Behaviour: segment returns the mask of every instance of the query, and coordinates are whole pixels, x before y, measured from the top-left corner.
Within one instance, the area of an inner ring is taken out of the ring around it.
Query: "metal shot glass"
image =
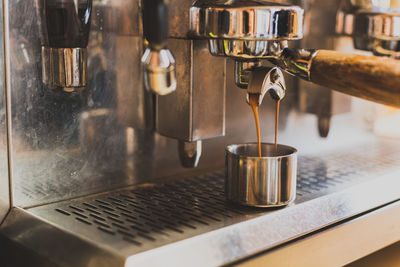
[[[294,201],[296,194],[297,156],[297,149],[287,146],[278,144],[277,153],[275,156],[275,144],[261,143],[262,157],[258,157],[258,147],[257,143],[250,143],[248,144],[235,144],[227,146],[226,151],[226,162],[225,191],[227,200],[243,205],[258,207],[276,207],[286,205]]]

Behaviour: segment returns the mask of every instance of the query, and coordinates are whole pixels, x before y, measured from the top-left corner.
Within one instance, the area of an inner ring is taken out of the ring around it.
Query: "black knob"
[[[92,10],[92,0],[40,0],[39,3],[41,23],[42,45],[51,47],[62,48],[87,48],[90,28],[90,22]]]
[[[150,48],[159,49],[163,48],[168,37],[169,26],[168,25],[168,12],[167,7],[163,0],[143,0],[142,11],[143,9],[143,24],[144,36],[149,43]]]

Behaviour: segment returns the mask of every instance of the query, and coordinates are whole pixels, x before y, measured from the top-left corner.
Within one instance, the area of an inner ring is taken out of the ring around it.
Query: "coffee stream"
[[[258,107],[259,95],[257,94],[250,94],[248,95],[249,105],[251,106],[254,116],[256,124],[257,137],[258,149],[258,156],[260,157],[262,156],[261,147],[261,140],[260,131],[259,116]],[[274,142],[275,140],[274,152],[274,156],[277,156],[278,148],[277,150],[278,142],[277,144],[278,138],[278,128],[279,116],[280,100],[276,100],[276,104],[275,123],[275,137]]]
[[[260,133],[259,118],[258,107],[259,95],[257,94],[249,94],[248,99],[249,97],[249,104],[251,107],[253,111],[256,124],[257,137],[258,149],[258,156],[260,157],[262,156],[261,149],[261,140]]]
[[[280,100],[276,100],[276,104],[275,119],[275,140],[274,138],[275,144],[275,151],[274,155],[277,156],[278,152],[277,154],[277,148],[278,142],[277,144],[278,134],[278,128],[279,116]]]

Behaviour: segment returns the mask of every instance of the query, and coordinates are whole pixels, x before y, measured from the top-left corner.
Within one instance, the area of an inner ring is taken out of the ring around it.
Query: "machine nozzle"
[[[174,58],[169,50],[164,48],[159,50],[147,48],[142,58],[142,62],[144,69],[144,80],[146,88],[150,91],[159,95],[165,95],[175,91],[177,84],[176,80],[175,67],[175,62]]]
[[[247,102],[249,102],[249,94],[259,95],[258,105],[262,104],[261,103],[267,91],[269,93],[272,99],[276,100],[280,100],[284,98],[286,90],[286,87],[284,77],[280,69],[276,67],[270,68],[263,67],[261,68],[256,68],[251,71],[250,78],[247,90]]]

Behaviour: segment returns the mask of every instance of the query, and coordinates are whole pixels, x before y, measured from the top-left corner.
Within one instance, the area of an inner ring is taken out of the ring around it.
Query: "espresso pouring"
[[[261,143],[260,127],[259,118],[259,107],[258,109],[259,94],[249,94],[248,97],[248,101],[251,108],[253,112],[256,125],[257,138],[258,150],[258,156],[262,158]],[[275,146],[274,155],[277,156],[277,152],[278,128],[279,118],[280,100],[276,100],[275,119],[275,133],[274,142]]]

